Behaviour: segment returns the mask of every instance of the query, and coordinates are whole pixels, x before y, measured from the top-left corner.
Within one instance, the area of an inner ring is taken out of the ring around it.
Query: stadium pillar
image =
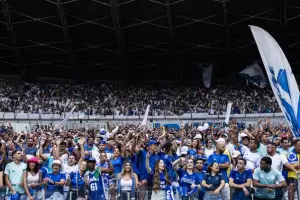
[[[117,41],[120,58],[120,65],[124,68],[126,68],[128,60],[127,57],[127,49],[125,43],[123,32],[123,30],[120,24],[120,19],[119,10],[120,6],[118,0],[110,0],[111,15],[115,33],[115,36]]]

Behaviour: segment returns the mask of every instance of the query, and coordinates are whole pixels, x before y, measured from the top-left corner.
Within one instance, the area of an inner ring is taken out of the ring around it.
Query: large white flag
[[[203,83],[206,88],[210,88],[212,75],[212,70],[213,66],[211,65],[208,67],[204,67],[203,69],[202,80],[203,78]]]
[[[295,137],[300,138],[300,123],[299,100],[299,90],[296,81],[286,57],[278,44],[271,35],[264,30],[258,27],[254,26],[250,26],[252,32],[255,39],[257,45],[269,79],[270,83],[277,101],[280,106],[283,113],[290,126]]]
[[[253,64],[249,66],[238,74],[246,78],[246,80],[255,85],[261,88],[264,88],[267,84],[267,79],[264,74],[262,70],[258,64],[256,63]]]

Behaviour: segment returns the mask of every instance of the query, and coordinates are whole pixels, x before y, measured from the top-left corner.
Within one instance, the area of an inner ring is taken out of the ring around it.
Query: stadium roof
[[[133,79],[154,77],[158,79],[200,76],[199,65],[205,66],[214,64],[214,74],[230,77],[234,73],[251,63],[260,60],[259,55],[248,25],[257,25],[270,32],[280,44],[285,52],[294,70],[300,72],[295,66],[299,66],[300,34],[299,24],[300,20],[300,0],[294,0],[131,0],[32,0],[28,1],[12,0],[0,0],[2,8],[0,15],[0,58],[2,74],[20,74],[30,76],[43,76],[82,79]]]

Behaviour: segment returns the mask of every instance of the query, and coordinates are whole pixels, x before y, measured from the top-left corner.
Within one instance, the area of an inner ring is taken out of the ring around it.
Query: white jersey
[[[247,166],[248,164],[251,169],[250,165],[253,166],[250,164],[253,164],[254,168],[258,168],[260,166],[260,162],[261,158],[260,154],[256,152],[254,153],[250,151],[246,151],[243,157],[245,160],[246,158],[247,164]],[[248,161],[250,162],[252,163],[248,163]]]

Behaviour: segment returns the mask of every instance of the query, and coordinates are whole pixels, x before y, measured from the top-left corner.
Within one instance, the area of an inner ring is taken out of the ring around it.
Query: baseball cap
[[[98,143],[102,144],[106,144],[106,141],[102,140]]]
[[[189,150],[187,146],[183,146],[182,148],[181,146],[181,155],[184,155],[188,154],[188,150]]]
[[[91,156],[88,160],[88,162],[96,162],[96,159],[92,157]]]
[[[61,165],[61,161],[59,160],[54,160],[52,164],[53,166],[53,164],[57,164]]]
[[[228,137],[230,136],[226,133],[224,133],[220,136]]]
[[[100,134],[103,135],[105,135],[107,131],[105,129],[101,128],[100,130]]]
[[[150,140],[148,143],[148,146],[154,145],[154,144],[158,145],[160,143],[154,140]]]
[[[196,139],[202,139],[202,135],[200,134],[195,134],[197,135],[193,138]]]
[[[39,160],[35,157],[33,157],[29,159],[28,158],[27,163],[31,163],[31,162],[35,163],[39,163]]]
[[[238,150],[234,150],[232,154],[232,158],[236,158],[241,154]]]
[[[240,136],[241,138],[249,136],[245,133],[241,133]]]

